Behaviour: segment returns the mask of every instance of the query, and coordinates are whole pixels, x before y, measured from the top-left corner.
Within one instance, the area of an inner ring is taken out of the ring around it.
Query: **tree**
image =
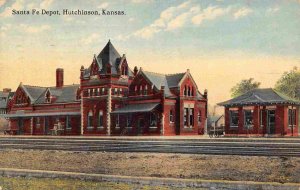
[[[233,97],[233,98],[243,94],[251,90],[256,89],[260,86],[260,82],[256,82],[255,83],[254,78],[248,78],[250,79],[246,79],[242,80],[233,87],[232,87],[230,91],[231,91],[231,97]]]
[[[275,89],[282,93],[283,93],[292,98],[300,100],[300,69],[299,69],[296,67],[293,68],[293,69],[288,72],[284,72],[280,79],[276,82],[275,87]]]

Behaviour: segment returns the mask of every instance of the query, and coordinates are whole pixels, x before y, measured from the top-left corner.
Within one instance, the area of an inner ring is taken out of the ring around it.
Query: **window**
[[[126,122],[126,126],[127,128],[131,128],[132,127],[131,124],[132,116],[130,113],[128,116],[127,114]]]
[[[71,129],[71,119],[68,115],[66,118],[66,129]]]
[[[88,114],[88,128],[92,128],[93,126],[93,112],[90,110]]]
[[[253,110],[244,110],[244,126],[247,127],[252,127],[253,125]]]
[[[119,115],[120,114],[117,114],[115,120],[116,128],[117,128],[121,127],[119,125],[119,118],[120,120]]]
[[[147,92],[148,88],[146,84],[144,87],[144,95],[147,95]]]
[[[185,84],[184,91],[184,96],[188,95],[187,94],[187,86]]]
[[[157,115],[153,113],[150,113],[150,127],[155,128],[157,127]]]
[[[171,124],[172,123],[174,122],[173,117],[173,110],[170,110],[169,120]]]
[[[296,109],[289,109],[288,112],[288,123],[290,127],[297,125],[296,124]]]
[[[118,95],[118,88],[115,88],[114,90],[114,94],[117,95]]]
[[[193,127],[194,123],[194,110],[192,107],[189,111],[189,126],[192,127]]]
[[[194,96],[194,87],[192,87],[191,96]]]
[[[122,88],[119,88],[119,93],[118,94],[119,96],[122,95]]]
[[[260,110],[260,126],[262,129],[264,125],[263,122],[263,110]]]
[[[238,111],[230,111],[230,127],[238,127],[239,119],[238,115]]]
[[[191,90],[189,86],[188,89],[188,96],[191,96]]]
[[[101,88],[101,93],[103,96],[105,92],[105,88]]]
[[[198,118],[198,123],[201,123],[202,122],[201,119],[202,121],[201,117],[201,113],[200,109],[197,116]]]
[[[103,112],[101,109],[99,112],[98,124],[98,128],[102,128],[103,126]]]
[[[139,94],[142,95],[142,94],[143,89],[142,91],[142,85],[140,85]]]
[[[40,117],[37,117],[36,120],[36,127],[39,128],[40,126]]]
[[[45,101],[46,103],[50,103],[50,92],[48,90],[46,94]]]
[[[184,108],[184,125],[185,127],[188,126],[187,120],[188,114],[187,116],[188,112],[188,108]]]

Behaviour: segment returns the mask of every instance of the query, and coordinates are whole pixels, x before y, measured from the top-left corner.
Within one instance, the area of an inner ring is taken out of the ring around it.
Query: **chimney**
[[[138,71],[138,69],[136,65],[134,68],[134,76],[136,76]]]
[[[208,97],[208,92],[206,88],[204,91],[204,95],[203,95],[206,100]]]
[[[11,89],[9,88],[4,88],[3,91],[3,93],[7,93],[11,92]]]
[[[64,83],[64,70],[61,68],[57,68],[56,71],[56,87],[59,88],[63,87]]]

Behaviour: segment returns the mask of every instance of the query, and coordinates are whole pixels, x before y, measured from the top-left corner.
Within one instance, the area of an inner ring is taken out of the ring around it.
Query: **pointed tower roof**
[[[110,64],[112,67],[112,74],[116,74],[117,72],[116,68],[117,68],[120,62],[121,58],[121,56],[120,55],[112,44],[110,40],[109,40],[105,47],[102,50],[98,55],[97,57],[97,61],[101,63],[102,63],[103,69],[103,70],[101,71],[106,72],[107,65]]]

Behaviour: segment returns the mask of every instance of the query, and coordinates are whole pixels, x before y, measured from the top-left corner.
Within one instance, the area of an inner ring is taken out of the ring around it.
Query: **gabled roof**
[[[164,86],[165,90],[165,94],[168,98],[168,96],[172,96],[172,93],[170,91],[166,77],[167,76],[162,74],[146,71],[141,70],[140,72],[152,83],[157,90],[160,90],[162,85],[163,86]]]
[[[248,92],[244,94],[232,99],[218,104],[218,105],[225,106],[229,106],[248,105],[252,105],[256,104],[261,105],[280,104],[295,104],[300,105],[300,102],[278,92],[271,88],[267,88],[265,89],[255,89]]]
[[[63,103],[74,102],[78,99],[76,99],[77,91],[80,86],[79,84],[72,84],[74,85],[69,85],[61,87],[62,88],[52,87],[46,88],[46,89],[34,103],[34,104],[38,105],[39,104],[45,104],[45,96],[47,91],[49,91],[51,95],[51,96],[55,96],[56,98],[55,102],[52,103]]]
[[[34,103],[46,89],[46,87],[33,86],[27,85],[23,85],[21,82],[20,86],[24,91],[26,94],[30,99],[31,103]]]
[[[185,73],[176,73],[178,74],[174,74],[166,75],[166,77],[168,84],[169,88],[178,87],[179,83],[182,79],[184,77]]]

